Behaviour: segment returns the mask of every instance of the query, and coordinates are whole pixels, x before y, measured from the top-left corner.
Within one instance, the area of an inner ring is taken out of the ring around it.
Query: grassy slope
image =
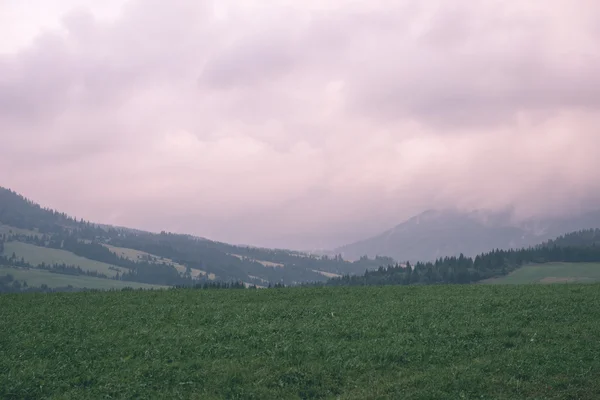
[[[529,265],[514,271],[509,275],[484,281],[483,283],[504,284],[552,283],[576,282],[587,283],[600,281],[600,263],[549,263],[545,264]]]
[[[116,247],[108,244],[102,244],[112,252],[116,254],[121,257],[126,258],[133,261],[143,261],[145,257],[152,257],[157,258],[160,262],[164,262],[170,265],[177,266],[181,265],[178,264],[169,259],[164,259],[158,256],[145,252],[133,249],[120,247]]]
[[[39,233],[35,231],[17,228],[11,226],[5,225],[4,225],[0,223],[0,234],[18,234],[32,236],[37,236],[40,234]]]
[[[564,285],[514,286],[472,285],[462,286],[338,288],[227,291],[193,291],[89,293],[41,295],[0,295],[0,398],[53,397],[64,399],[97,398],[232,398],[255,399],[322,398],[360,399],[375,398],[429,399],[433,398],[540,399],[565,398],[600,399],[600,343],[597,339],[600,328],[600,285]]]
[[[31,244],[20,242],[9,242],[5,244],[4,255],[11,256],[13,251],[19,259],[22,257],[31,264],[36,265],[43,263],[50,264],[56,263],[79,266],[84,270],[92,271],[96,271],[111,277],[116,275],[117,272],[109,267],[117,268],[122,272],[128,272],[126,268],[115,267],[108,264],[92,260],[78,256],[68,251],[37,246]]]
[[[284,264],[267,261],[253,259],[249,258],[250,260],[261,264],[265,267],[276,268],[282,268],[286,266]],[[241,255],[235,254],[229,254],[239,259],[243,259],[247,257],[245,257]]]
[[[119,289],[127,287],[138,288],[165,288],[165,286],[151,285],[134,282],[118,281],[87,276],[76,276],[53,273],[48,271],[33,269],[26,269],[7,267],[0,267],[0,276],[10,274],[16,279],[20,281],[26,281],[29,287],[39,287],[44,284],[51,288],[64,287],[71,285],[76,288],[99,289],[107,290],[108,289]]]

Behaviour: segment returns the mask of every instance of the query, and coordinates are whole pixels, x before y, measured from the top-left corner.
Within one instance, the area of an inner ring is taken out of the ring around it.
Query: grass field
[[[281,268],[285,267],[284,264],[271,262],[267,261],[258,260],[250,258],[248,259],[255,262],[256,262],[264,266],[265,267],[277,268]],[[247,257],[245,257],[237,254],[229,254],[241,260],[242,260]]]
[[[128,271],[127,269],[113,266],[112,265],[92,260],[78,256],[68,251],[43,247],[21,242],[9,242],[5,244],[4,256],[5,255],[10,257],[14,252],[18,259],[22,257],[32,265],[36,266],[42,263],[51,264],[57,263],[78,266],[87,271],[96,271],[110,277],[115,276],[117,271],[111,268],[115,268],[122,273]]]
[[[99,289],[105,290],[112,289],[119,289],[127,287],[138,288],[165,288],[165,286],[151,285],[141,283],[120,281],[99,278],[87,276],[77,276],[53,273],[48,271],[35,269],[26,269],[7,267],[0,267],[0,276],[10,274],[16,279],[20,281],[26,281],[29,287],[40,287],[43,283],[52,288],[66,287],[70,285],[76,288]]]
[[[484,281],[483,283],[502,284],[519,284],[542,283],[585,283],[600,282],[600,263],[547,263],[545,264],[529,265],[518,269],[506,276],[492,279]]]
[[[313,398],[350,399],[600,399],[600,285],[471,285],[453,286],[329,288],[300,288],[261,290],[226,290],[34,294],[0,295],[0,399],[43,398],[78,399],[104,398],[279,399]]]

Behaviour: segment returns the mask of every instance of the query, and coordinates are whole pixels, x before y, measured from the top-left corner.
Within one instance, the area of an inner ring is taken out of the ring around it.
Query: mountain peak
[[[537,244],[542,240],[547,240],[566,232],[600,227],[600,211],[562,218],[530,219],[526,221],[518,221],[512,208],[503,209],[498,211],[479,209],[468,211],[448,208],[446,209],[429,209],[376,236],[335,249],[336,253],[342,254],[345,258],[356,259],[365,255],[370,257],[381,256],[388,256],[400,261],[428,261],[439,257],[463,254],[473,255],[495,248],[504,249],[525,247]]]

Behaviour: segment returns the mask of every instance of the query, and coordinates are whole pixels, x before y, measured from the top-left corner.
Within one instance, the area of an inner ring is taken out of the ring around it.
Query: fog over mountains
[[[271,248],[330,249],[379,233],[426,209],[499,209],[513,204],[520,215],[529,218],[600,207],[600,134],[600,30],[598,24],[600,2],[559,0],[530,2],[516,1],[424,0],[324,1],[154,0],[12,0],[0,1],[0,183],[42,204],[88,220],[152,231],[180,232],[228,243],[244,243]]]
[[[372,257],[376,255],[386,255],[401,261],[427,261],[440,257],[464,254],[470,256],[492,249],[505,249],[532,246],[570,231],[600,227],[600,210],[561,217],[539,218],[531,218],[518,221],[510,210],[498,212],[481,210],[466,212],[450,209],[426,211],[376,236],[337,248],[335,253],[341,253],[344,258],[353,259],[366,255]]]

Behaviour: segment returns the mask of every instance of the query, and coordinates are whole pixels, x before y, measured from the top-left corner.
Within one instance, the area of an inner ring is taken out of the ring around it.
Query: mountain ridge
[[[77,220],[63,213],[42,206],[9,189],[0,187],[0,227],[5,226],[7,233],[0,237],[0,244],[7,249],[11,248],[10,242],[22,242],[29,245],[27,249],[37,252],[64,251],[94,261],[102,262],[120,271],[119,278],[143,283],[165,285],[180,285],[191,284],[193,279],[208,279],[229,282],[233,281],[259,285],[282,283],[288,285],[327,280],[327,275],[336,275],[360,273],[390,263],[391,259],[366,259],[350,262],[339,257],[317,256],[290,250],[233,245],[192,235],[167,232],[154,233],[132,228],[126,228]],[[98,273],[82,265],[75,265],[71,262],[54,262],[49,265],[38,265],[40,256],[30,258],[38,260],[34,263],[27,262],[27,254],[4,253],[0,252],[7,266],[21,266],[29,268],[43,268],[72,273]],[[109,248],[118,248],[119,254],[112,253]],[[133,259],[122,254],[138,254]]]
[[[526,247],[537,244],[568,232],[600,227],[600,210],[590,211],[565,217],[543,218],[530,218],[519,221],[514,215],[514,210],[508,209],[499,211],[475,210],[465,212],[457,209],[448,208],[438,210],[432,209],[424,211],[377,235],[336,248],[332,251],[348,259],[356,259],[366,255],[368,257],[383,256],[391,257],[398,261],[430,261],[442,256],[457,256],[461,254],[472,256],[490,249],[505,249]]]

